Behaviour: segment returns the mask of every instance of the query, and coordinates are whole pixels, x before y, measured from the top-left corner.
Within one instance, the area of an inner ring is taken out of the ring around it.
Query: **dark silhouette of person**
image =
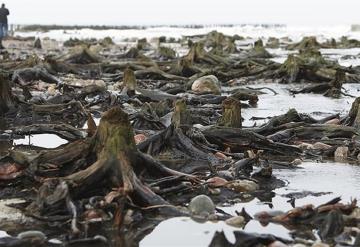
[[[0,49],[5,48],[2,45],[2,39],[7,36],[8,30],[8,19],[7,17],[10,13],[8,9],[6,7],[5,9],[5,4],[2,4],[0,10]]]

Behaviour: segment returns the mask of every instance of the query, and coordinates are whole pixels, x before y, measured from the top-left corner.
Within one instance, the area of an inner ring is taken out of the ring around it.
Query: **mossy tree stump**
[[[190,112],[187,108],[187,107],[186,103],[184,99],[179,99],[181,100],[177,100],[174,104],[174,112],[172,118],[172,122],[175,128],[179,128],[182,126],[190,126],[192,121],[191,122],[191,117]]]
[[[137,84],[135,75],[133,70],[132,70],[128,67],[127,67],[124,72],[123,83],[124,81],[124,89],[129,96],[131,96],[135,95],[136,86]]]
[[[330,89],[326,91],[324,95],[328,97],[338,98],[341,96],[341,92],[342,86],[345,81],[345,72],[341,70],[337,69],[335,74],[335,78],[329,83]]]
[[[40,38],[37,38],[34,43],[34,48],[38,49],[42,49],[42,44]]]
[[[282,65],[280,68],[280,72],[286,74],[290,83],[293,82],[295,82],[300,77],[299,75],[304,64],[303,60],[300,58],[292,54],[290,54],[287,59]]]
[[[341,90],[342,86],[345,81],[346,75],[345,77],[345,72],[342,70],[338,70],[340,69],[336,70],[335,77],[330,83],[330,86],[334,88],[339,89]]]
[[[143,39],[138,39],[137,42],[137,48],[138,50],[142,50],[146,48],[148,45],[147,39],[145,38],[141,38]]]
[[[96,153],[97,161],[86,169],[63,178],[70,183],[75,191],[82,191],[99,179],[108,178],[112,185],[120,188],[124,195],[130,195],[134,193],[139,197],[141,202],[145,204],[149,204],[158,203],[162,204],[167,203],[139,181],[134,171],[141,169],[139,162],[139,156],[134,139],[133,131],[127,114],[118,107],[111,109],[105,113],[101,120],[96,133],[92,140],[92,151]]]
[[[101,62],[101,60],[98,56],[97,54],[96,54],[87,47],[85,46],[77,46],[79,47],[75,47],[65,59],[65,61],[70,63],[77,64],[86,64],[97,63]]]
[[[352,126],[353,126],[358,129],[360,126],[360,106],[359,108],[360,102],[360,97],[357,97],[353,103],[348,115],[347,119],[346,120],[346,124]]]
[[[238,100],[232,97],[227,97],[222,103],[222,116],[219,121],[218,125],[221,126],[229,127],[234,128],[240,128],[242,127],[241,106],[241,102]]]
[[[6,113],[7,111],[15,106],[15,102],[14,97],[12,94],[12,93],[9,80],[7,77],[6,73],[0,73],[0,115]]]
[[[160,196],[154,193],[151,189],[141,182],[137,175],[140,173],[144,176],[148,176],[152,178],[161,178],[169,176],[180,176],[187,180],[194,180],[193,176],[172,170],[163,165],[149,156],[138,151],[135,143],[133,131],[127,114],[122,111],[120,107],[116,107],[107,111],[102,118],[94,136],[81,141],[74,142],[60,149],[47,151],[38,158],[34,160],[33,173],[35,176],[39,173],[35,170],[43,164],[50,164],[61,167],[75,162],[80,158],[89,160],[90,165],[84,169],[60,178],[46,180],[38,191],[50,191],[46,188],[53,188],[51,193],[39,193],[36,203],[36,210],[41,211],[46,209],[59,207],[58,203],[49,205],[49,198],[56,193],[56,189],[62,184],[66,183],[71,197],[77,198],[81,198],[94,189],[99,189],[100,184],[103,191],[109,191],[113,188],[117,188],[119,195],[123,198],[130,197],[135,204],[144,206],[159,205],[168,205],[169,203]],[[54,181],[59,185],[54,189]],[[173,211],[168,213],[176,213],[178,210]]]

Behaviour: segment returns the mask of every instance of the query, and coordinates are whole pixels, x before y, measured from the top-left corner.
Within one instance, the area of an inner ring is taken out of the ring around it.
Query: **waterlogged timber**
[[[359,166],[360,146],[358,142],[360,115],[358,98],[360,71],[357,66],[345,66],[338,63],[337,51],[358,47],[356,40],[343,38],[321,41],[314,37],[305,37],[297,43],[286,39],[267,39],[249,38],[212,31],[201,35],[188,35],[178,39],[160,37],[150,40],[145,38],[116,42],[105,36],[100,39],[72,39],[64,42],[50,39],[10,38],[4,43],[7,49],[1,51],[0,72],[1,103],[0,162],[1,210],[14,216],[1,218],[0,229],[6,232],[0,241],[4,246],[64,246],[271,246],[357,245],[360,241],[359,212],[356,199],[359,195]]]

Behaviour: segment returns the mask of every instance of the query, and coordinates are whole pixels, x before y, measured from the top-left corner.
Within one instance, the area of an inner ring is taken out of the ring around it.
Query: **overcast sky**
[[[79,24],[114,25],[143,24],[147,25],[156,24],[218,24],[265,23],[304,24],[304,25],[347,24],[360,23],[360,0],[235,0],[112,0],[102,0],[98,1],[84,0],[3,0],[12,13],[8,20],[12,23],[23,24]]]

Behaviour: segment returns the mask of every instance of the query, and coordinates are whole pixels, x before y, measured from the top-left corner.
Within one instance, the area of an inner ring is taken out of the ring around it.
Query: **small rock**
[[[101,220],[103,216],[103,212],[102,212],[99,210],[94,209],[90,209],[86,211],[85,211],[83,215],[86,220],[92,220],[97,219]]]
[[[226,179],[218,177],[214,177],[212,178],[211,178],[206,181],[210,187],[221,187],[226,186],[227,183],[228,185],[228,181]]]
[[[230,171],[226,170],[222,171],[220,171],[218,172],[218,176],[225,179],[229,181],[229,180],[233,180],[234,179],[233,175]]]
[[[53,238],[53,239],[48,240],[48,242],[55,245],[60,245],[64,243],[58,239]]]
[[[324,243],[318,242],[320,243],[315,243],[311,246],[314,247],[330,247],[330,246]]]
[[[35,230],[33,231],[26,231],[21,233],[17,235],[17,238],[22,239],[31,238],[35,238],[39,239],[44,240],[47,238],[45,234],[44,233],[40,231],[35,231]]]
[[[195,197],[190,201],[188,208],[193,215],[209,215],[214,213],[215,211],[215,206],[212,200],[208,196],[204,195],[199,195]]]
[[[308,247],[306,245],[302,244],[296,244],[291,247]]]
[[[134,136],[135,142],[137,144],[138,144],[146,140],[148,138],[143,134],[139,134]]]
[[[299,148],[303,150],[305,150],[314,149],[313,145],[308,143],[301,142],[301,143],[297,145],[298,147]]]
[[[275,241],[269,245],[267,246],[270,247],[285,247],[289,246],[285,244],[280,241]]]
[[[205,76],[201,77],[194,81],[191,88],[192,90],[193,91],[197,93],[211,93],[216,95],[220,95],[221,93],[221,85],[217,78],[213,75],[208,75],[210,76]]]
[[[129,225],[134,221],[133,218],[134,211],[130,209],[128,210],[127,211],[124,217],[124,225]]]
[[[242,216],[236,216],[231,218],[230,218],[225,221],[225,223],[231,226],[236,227],[240,227],[244,226],[245,220],[246,219]]]
[[[263,221],[267,221],[270,220],[270,219],[284,214],[284,212],[277,210],[274,210],[270,211],[265,211],[259,212],[254,215],[254,219],[255,219],[261,222]]]
[[[220,195],[221,193],[221,189],[217,188],[209,188],[209,193],[210,191],[211,195]]]
[[[296,166],[300,165],[302,162],[302,160],[300,159],[295,159],[289,164]]]
[[[336,118],[334,119],[332,119],[326,122],[325,123],[325,124],[336,125],[340,125],[340,120]]]
[[[248,180],[237,180],[233,181],[227,185],[227,188],[231,189],[237,192],[252,192],[258,190],[259,188],[258,184],[252,181]]]
[[[53,85],[52,85],[48,87],[47,92],[49,95],[54,96],[56,93],[56,87]]]
[[[342,161],[347,159],[348,155],[348,151],[349,151],[348,147],[342,146],[337,148],[334,154],[334,157],[336,161]]]
[[[227,156],[220,152],[216,152],[215,155],[217,158],[224,160],[228,157]]]
[[[332,146],[325,144],[321,142],[317,142],[313,144],[313,148],[319,150],[327,150],[331,148]]]

